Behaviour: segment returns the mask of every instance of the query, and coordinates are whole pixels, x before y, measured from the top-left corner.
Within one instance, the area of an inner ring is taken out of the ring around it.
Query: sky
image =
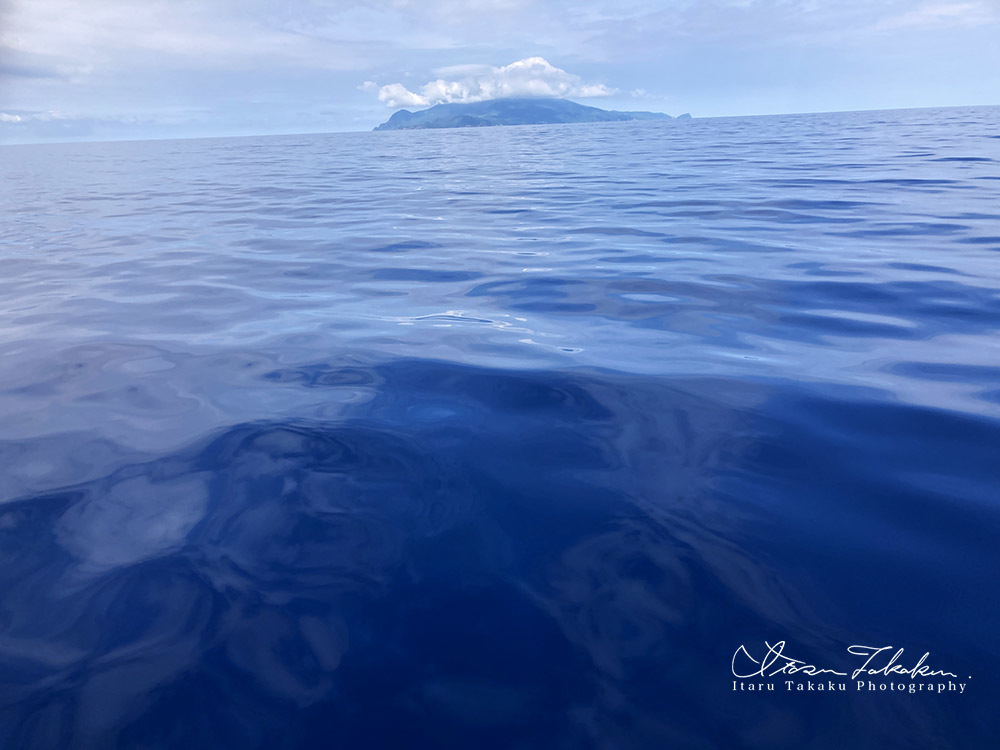
[[[699,117],[1000,103],[1000,0],[435,0],[0,0],[0,143],[160,138],[369,130],[401,107],[415,109],[442,101],[473,101],[512,95],[554,95],[609,109],[648,110]]]

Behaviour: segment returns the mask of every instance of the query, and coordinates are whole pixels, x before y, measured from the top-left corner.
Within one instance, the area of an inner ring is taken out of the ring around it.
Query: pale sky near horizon
[[[201,0],[0,0],[0,143],[370,130],[401,106],[417,108],[441,101],[469,101],[508,95],[557,95],[603,108],[692,113],[695,117],[911,107],[1000,104],[1000,0],[548,0],[373,0]]]

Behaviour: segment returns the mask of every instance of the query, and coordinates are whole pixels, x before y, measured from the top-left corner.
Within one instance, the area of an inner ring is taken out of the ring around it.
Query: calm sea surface
[[[3,749],[206,748],[995,748],[1000,722],[1000,107],[731,119],[149,142],[5,147],[0,152],[0,742]],[[850,673],[864,661],[846,651],[852,644],[906,648],[897,663],[910,670],[927,651],[927,664],[957,677],[872,676],[893,688],[859,691],[848,674],[845,692],[788,692],[785,675],[740,681],[774,683],[775,693],[734,691],[733,657],[740,644],[760,659],[767,641],[811,665]],[[897,687],[951,680],[966,689],[914,695]]]

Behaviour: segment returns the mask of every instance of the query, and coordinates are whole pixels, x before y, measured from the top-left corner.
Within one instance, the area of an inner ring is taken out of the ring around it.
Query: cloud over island
[[[425,83],[417,93],[398,83],[383,85],[379,90],[378,99],[391,108],[422,107],[443,103],[469,103],[509,97],[525,97],[586,98],[612,95],[616,91],[601,84],[585,84],[580,77],[554,66],[542,57],[529,57],[501,67],[485,65],[459,65],[440,69],[435,72],[452,80],[441,78]]]

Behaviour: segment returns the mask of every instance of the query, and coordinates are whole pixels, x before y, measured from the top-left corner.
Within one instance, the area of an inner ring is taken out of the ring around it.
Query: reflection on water
[[[281,748],[779,748],[994,747],[998,725],[997,448],[1000,443],[1000,150],[994,108],[713,120],[3,148],[0,241],[0,747],[33,750]],[[781,639],[794,657],[847,672],[859,666],[845,651],[852,644],[904,646],[909,667],[924,653],[969,685],[964,694],[808,693],[733,691],[733,651]]]
[[[992,635],[982,628],[997,616],[983,590],[997,564],[997,513],[975,491],[989,487],[990,454],[1000,435],[995,424],[909,407],[873,405],[875,394],[841,390],[809,394],[787,384],[657,380],[605,373],[507,372],[401,359],[363,371],[328,363],[271,372],[275,380],[333,389],[356,382],[378,383],[375,396],[334,421],[262,421],[233,426],[198,444],[149,461],[127,462],[106,477],[3,505],[0,526],[5,711],[0,716],[8,742],[17,747],[321,746],[325,742],[437,747],[468,743],[491,747],[796,746],[822,726],[825,746],[879,747],[891,738],[916,743],[937,725],[974,738],[989,725],[950,725],[953,713],[988,721],[987,694],[925,697],[852,694],[822,704],[789,694],[750,699],[729,692],[729,661],[738,642],[781,636],[818,661],[845,666],[843,650],[860,637],[933,649],[936,659],[978,671],[997,661]],[[971,490],[960,513],[942,501],[939,486],[964,481]],[[964,541],[961,550],[942,544],[941,528]]]

